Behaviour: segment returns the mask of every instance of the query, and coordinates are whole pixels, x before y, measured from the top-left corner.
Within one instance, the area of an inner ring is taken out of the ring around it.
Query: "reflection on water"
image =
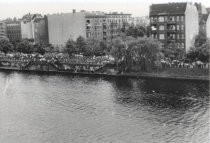
[[[76,76],[46,75],[36,75],[15,73],[6,73],[0,72],[0,142],[21,142],[26,143],[30,142],[34,143],[41,142],[67,142],[96,143],[100,142],[111,143],[140,143],[144,142],[151,143],[176,143],[180,142],[193,143],[209,143],[209,83],[183,81],[130,79],[108,78],[100,78]]]

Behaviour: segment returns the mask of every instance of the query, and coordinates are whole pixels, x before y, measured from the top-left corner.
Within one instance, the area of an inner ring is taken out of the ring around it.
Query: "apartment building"
[[[41,42],[48,43],[48,30],[47,17],[45,16],[43,17],[42,15],[38,14],[30,14],[30,13],[24,16],[23,17],[21,23],[21,38],[24,39],[34,39],[34,43],[39,43]]]
[[[150,21],[148,16],[143,16],[141,17],[131,17],[129,21],[129,24],[136,26],[136,25],[140,25],[145,27],[148,26]]]
[[[5,38],[7,38],[6,27],[6,23],[2,21],[0,21],[0,39]]]
[[[10,41],[15,41],[13,40],[18,41],[16,40],[21,40],[21,27],[20,23],[8,23],[7,25],[6,23],[7,31],[7,36]]]
[[[67,13],[57,14],[47,15],[48,21],[49,43],[50,43],[55,46],[60,48],[60,51],[64,46],[68,39],[72,39],[75,40],[80,36],[84,37],[86,39],[93,39],[100,40],[109,41],[115,38],[119,35],[124,28],[127,28],[127,24],[130,17],[130,14],[117,13],[111,13],[107,14],[103,12],[96,11],[90,12],[82,10],[83,11],[77,12],[74,9],[72,13]]]
[[[208,14],[208,17],[206,21],[206,34],[207,38],[209,38],[210,40],[210,14]]]
[[[150,15],[149,13],[150,19],[150,24],[152,31],[152,37],[161,41],[163,47],[167,47],[169,44],[173,43],[177,43],[178,47],[180,48],[184,48],[187,53],[192,45],[193,45],[195,36],[198,34],[199,28],[199,23],[198,12],[196,8],[193,4],[189,3],[166,3],[164,4],[152,4],[150,7]]]
[[[108,32],[108,41],[112,40],[116,38],[118,36],[129,27],[129,23],[131,16],[131,14],[125,14],[121,12],[122,13],[113,12],[112,13],[106,14],[106,19],[107,23],[106,21],[107,27],[110,29],[106,32]]]

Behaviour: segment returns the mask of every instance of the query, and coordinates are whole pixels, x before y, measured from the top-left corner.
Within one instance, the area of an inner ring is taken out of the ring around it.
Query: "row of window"
[[[17,30],[15,31],[7,31],[8,34],[12,34],[21,33],[21,31]]]
[[[130,18],[130,16],[124,15],[115,15],[117,16],[114,15],[112,16],[106,16],[109,18]]]
[[[185,39],[185,38],[184,34],[168,34],[167,37],[168,40],[183,39]],[[157,34],[152,34],[152,36],[154,39],[165,40],[166,39],[165,34],[159,34],[159,37],[157,37]]]
[[[86,35],[87,38],[93,37],[97,37],[95,38],[99,37],[99,38],[103,36],[103,37],[109,35],[116,35],[120,33],[116,31],[112,31],[110,32],[106,32],[100,33],[102,32],[95,33],[87,32]]]
[[[178,43],[176,43],[178,48],[184,48],[184,45],[186,45],[182,42]],[[162,48],[165,48],[166,47],[162,42]]]
[[[169,30],[182,30],[183,32],[184,28],[184,25],[175,25],[177,26],[173,25],[171,25],[166,28]],[[159,30],[165,30],[165,26],[164,25],[160,25],[159,28]]]
[[[151,22],[159,22],[172,21],[184,21],[184,16],[153,16],[151,17],[150,18]]]
[[[18,27],[7,27],[8,30],[20,30],[22,28]]]
[[[89,24],[92,22],[93,23],[100,23],[104,22],[111,23],[122,23],[120,22],[124,23],[122,22],[128,22],[128,19],[106,19],[108,20],[102,19],[104,20],[100,19],[102,20],[86,20],[86,23]]]

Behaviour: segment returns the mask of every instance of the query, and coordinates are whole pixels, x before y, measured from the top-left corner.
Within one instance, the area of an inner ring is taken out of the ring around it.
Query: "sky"
[[[46,14],[61,13],[71,13],[72,9],[76,9],[76,11],[84,10],[91,11],[103,11],[108,13],[109,12],[117,12],[130,13],[134,17],[147,16],[149,13],[149,6],[152,4],[158,3],[179,2],[200,2],[207,7],[210,7],[210,0],[200,0],[194,1],[196,0],[191,1],[181,0],[157,0],[159,1],[151,0],[0,0],[0,20],[3,19],[10,17],[12,18],[15,17],[20,18],[25,14],[30,12],[31,13],[41,13],[42,15]]]

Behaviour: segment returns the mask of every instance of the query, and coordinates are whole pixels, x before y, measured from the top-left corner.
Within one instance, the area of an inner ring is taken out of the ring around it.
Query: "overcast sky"
[[[131,13],[132,15],[136,17],[141,16],[145,16],[149,14],[149,6],[152,4],[157,3],[178,2],[188,2],[185,0],[171,0],[173,1],[165,0],[133,0],[0,0],[0,19],[3,19],[9,17],[15,17],[19,18],[23,16],[25,14],[30,12],[31,13],[51,14],[56,13],[65,13],[72,12],[72,9],[76,9],[76,11],[84,10],[91,11],[97,11],[112,12],[116,11],[117,12]],[[210,0],[199,0],[195,1],[189,1],[192,2],[200,2],[206,6],[206,7],[210,7]]]

